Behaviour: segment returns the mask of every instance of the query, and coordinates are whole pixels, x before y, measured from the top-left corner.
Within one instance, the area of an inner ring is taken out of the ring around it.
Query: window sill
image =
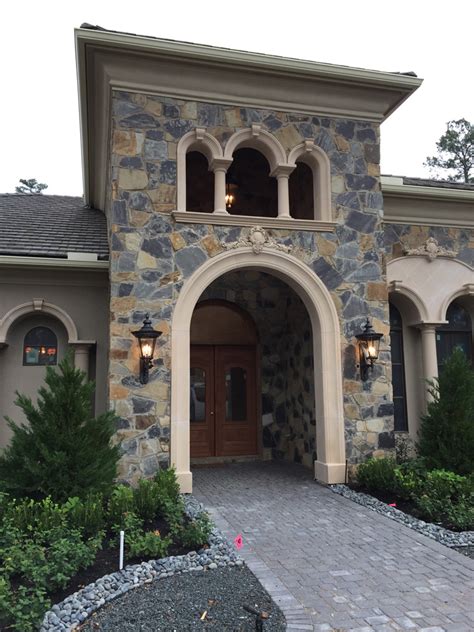
[[[273,218],[238,215],[179,211],[173,211],[172,215],[177,222],[184,223],[191,223],[217,225],[240,226],[244,227],[259,226],[263,228],[301,230],[325,232],[333,232],[336,226],[336,222],[316,220],[305,220],[290,218]]]

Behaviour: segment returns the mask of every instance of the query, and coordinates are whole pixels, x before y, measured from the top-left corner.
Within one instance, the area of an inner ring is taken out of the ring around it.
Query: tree
[[[11,443],[0,457],[0,489],[16,497],[25,496],[40,499],[50,495],[55,501],[62,501],[72,496],[82,497],[93,492],[106,492],[113,484],[120,455],[118,447],[111,446],[111,439],[115,431],[116,416],[110,411],[93,418],[91,404],[95,383],[86,380],[85,373],[74,367],[71,353],[56,368],[46,367],[45,385],[39,389],[36,407],[30,398],[17,392],[16,404],[22,409],[28,421],[28,425],[18,424],[7,418],[8,423],[13,433]]]
[[[447,170],[451,171],[447,180],[463,181],[467,183],[474,182],[474,125],[465,119],[448,121],[446,132],[440,138],[436,145],[438,152],[438,156],[428,157],[424,165],[435,171],[439,169]]]
[[[433,468],[450,470],[462,475],[471,474],[474,470],[474,373],[468,360],[461,349],[455,348],[452,354],[444,364],[443,369],[438,378],[430,382],[430,392],[433,399],[428,405],[427,413],[422,417],[418,446],[419,455],[426,459],[428,467]]]
[[[41,194],[43,190],[47,189],[48,185],[43,183],[39,183],[36,179],[19,179],[22,186],[18,186],[14,189],[16,193],[27,194]]]

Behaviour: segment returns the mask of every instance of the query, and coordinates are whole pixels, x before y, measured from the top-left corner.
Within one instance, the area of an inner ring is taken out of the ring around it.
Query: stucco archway
[[[171,464],[175,465],[182,492],[192,492],[192,475],[190,471],[190,455],[189,402],[190,324],[194,309],[202,293],[214,280],[228,272],[243,269],[254,269],[274,275],[288,284],[301,298],[307,309],[313,329],[313,347],[316,402],[316,435],[318,458],[315,464],[315,478],[324,483],[344,482],[345,466],[344,423],[340,336],[339,322],[336,309],[327,288],[308,266],[297,259],[281,252],[268,250],[255,254],[251,248],[243,247],[235,251],[226,252],[210,259],[192,274],[183,285],[174,310],[171,337],[172,348],[171,419]]]

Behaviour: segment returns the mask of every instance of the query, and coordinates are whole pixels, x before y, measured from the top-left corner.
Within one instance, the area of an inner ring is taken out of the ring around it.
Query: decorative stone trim
[[[214,528],[209,539],[209,548],[191,552],[186,555],[169,557],[129,566],[120,571],[104,576],[68,597],[60,603],[53,606],[45,615],[39,632],[56,632],[76,629],[94,612],[107,603],[133,589],[163,578],[182,573],[194,572],[226,566],[242,566],[243,562],[229,543],[218,529]],[[198,517],[204,510],[203,506],[193,496],[186,496],[184,499],[186,515],[191,519]]]
[[[332,491],[365,507],[400,523],[448,547],[474,546],[474,531],[454,532],[434,524],[427,523],[386,504],[371,496],[363,493],[357,492],[342,484],[337,484],[329,486]]]
[[[282,251],[288,253],[292,251],[293,246],[289,246],[279,243],[274,239],[270,237],[265,229],[260,226],[253,226],[247,233],[247,235],[234,242],[229,243],[221,242],[221,246],[225,249],[235,249],[241,247],[251,247],[255,255],[256,254],[260,254],[264,248],[270,248]]]
[[[437,240],[430,236],[423,245],[417,248],[412,249],[408,248],[404,248],[404,254],[408,256],[426,256],[430,262],[435,260],[438,256],[454,258],[458,254],[454,251],[449,250],[439,245]]]
[[[302,220],[291,218],[269,218],[227,214],[229,215],[209,213],[172,211],[172,215],[177,223],[186,223],[216,225],[227,225],[245,227],[251,227],[257,224],[263,228],[289,230],[305,230],[315,232],[333,232],[338,224],[335,222],[312,220]]]

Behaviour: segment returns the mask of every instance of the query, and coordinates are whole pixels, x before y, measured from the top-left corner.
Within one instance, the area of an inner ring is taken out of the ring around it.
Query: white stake
[[[120,538],[119,559],[119,570],[123,570],[124,554],[124,532],[122,529],[120,532]]]

